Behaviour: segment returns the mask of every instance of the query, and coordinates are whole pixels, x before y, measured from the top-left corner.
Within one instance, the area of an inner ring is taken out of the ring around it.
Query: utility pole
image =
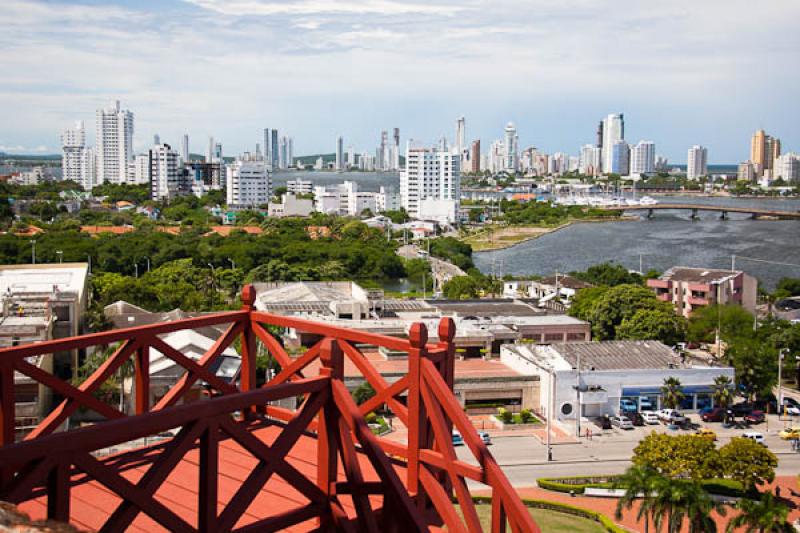
[[[138,278],[138,263],[134,263],[135,271],[135,277]]]
[[[580,392],[580,377],[581,355],[579,351],[577,358],[576,387],[577,402],[576,411],[576,434],[579,439],[580,437],[580,423],[581,415]]]
[[[36,241],[37,240],[33,239],[30,241],[32,245],[32,264],[36,265],[36,254],[35,247]]]
[[[782,376],[782,364],[785,356],[786,348],[779,350],[778,361],[778,379],[777,383],[778,391],[778,401],[777,405],[779,413],[778,414],[780,415],[783,408]]]
[[[552,366],[548,366],[549,379],[547,404],[546,421],[546,439],[547,461],[552,461],[551,427],[552,416],[555,416],[554,409],[554,388],[555,373]]]
[[[63,251],[61,250],[56,250],[56,254],[58,255],[59,260],[59,264],[62,264],[63,262]]]
[[[731,270],[734,271],[735,271],[735,260],[736,256],[734,255],[732,255],[731,258]]]

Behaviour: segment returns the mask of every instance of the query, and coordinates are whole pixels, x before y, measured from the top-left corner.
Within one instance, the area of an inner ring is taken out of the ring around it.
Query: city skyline
[[[404,135],[432,145],[443,134],[452,139],[454,120],[466,116],[466,144],[480,138],[484,147],[502,136],[505,123],[516,124],[521,149],[532,145],[544,151],[578,154],[582,145],[594,142],[596,122],[611,113],[625,113],[627,141],[652,139],[672,163],[683,163],[688,148],[699,143],[709,149],[709,163],[734,163],[748,159],[750,135],[761,127],[782,140],[787,151],[800,144],[800,126],[786,110],[800,74],[784,67],[797,54],[797,39],[787,25],[800,10],[796,3],[776,0],[752,10],[746,2],[710,2],[700,11],[684,0],[654,9],[634,3],[557,5],[549,2],[513,2],[500,7],[482,2],[424,4],[389,0],[358,2],[295,2],[194,0],[182,2],[107,2],[89,5],[13,0],[6,2],[5,40],[0,60],[7,84],[0,98],[8,117],[0,127],[0,152],[59,153],[59,133],[79,119],[89,124],[96,110],[117,99],[136,114],[135,151],[143,151],[154,134],[179,147],[184,133],[199,141],[212,135],[224,144],[229,155],[253,150],[266,124],[294,134],[297,154],[330,153],[336,134],[361,149],[372,149],[387,123],[400,128]],[[422,73],[411,85],[396,83],[414,68]],[[96,145],[93,128],[87,128],[87,145]],[[209,69],[219,69],[225,75],[207,76]],[[202,153],[197,142],[192,151]]]

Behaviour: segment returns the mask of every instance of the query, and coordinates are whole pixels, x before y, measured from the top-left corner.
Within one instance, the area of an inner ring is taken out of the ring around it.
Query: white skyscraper
[[[789,184],[796,185],[800,184],[800,155],[790,152],[777,157],[774,162],[774,170],[773,174],[776,179],[781,178]]]
[[[504,132],[504,145],[505,149],[504,164],[504,169],[508,172],[516,172],[519,167],[519,155],[518,138],[514,124],[510,122],[506,125]]]
[[[630,155],[630,170],[629,174],[633,176],[639,176],[640,174],[651,173],[655,172],[655,144],[651,141],[640,141],[637,145],[631,146]]]
[[[335,167],[337,171],[344,170],[344,164],[345,166],[344,157],[344,153],[343,136],[337,137],[336,150],[336,154]]]
[[[612,166],[613,154],[613,148],[615,141],[624,140],[624,114],[610,114],[603,120],[602,137],[602,168],[603,172],[609,173]]]
[[[694,180],[707,175],[707,148],[697,145],[695,145],[688,150],[687,173],[687,179]]]
[[[178,175],[178,153],[172,149],[170,145],[166,144],[159,144],[153,146],[149,151],[149,174],[152,200],[169,200],[175,197],[178,193],[179,178]]]
[[[215,145],[213,136],[210,136],[208,142],[206,154],[206,163],[212,163],[214,159]]]
[[[581,147],[578,169],[581,174],[588,175],[598,175],[600,171],[601,159],[601,148],[591,144],[587,144]]]
[[[111,182],[116,183],[122,183],[126,182],[128,163],[132,161],[134,156],[133,148],[134,118],[132,111],[120,109],[120,102],[116,101],[113,107],[96,110],[96,168],[97,183]]]
[[[86,136],[83,121],[77,121],[74,128],[64,130],[62,133],[62,179],[73,181],[79,184],[86,190],[91,190],[93,185],[94,167],[93,152],[87,153],[87,149],[85,143]]]
[[[182,142],[181,153],[181,157],[184,162],[190,162],[189,139],[189,134],[184,134]]]
[[[460,199],[461,176],[460,171],[460,157],[457,153],[429,148],[413,148],[410,140],[406,150],[406,167],[400,176],[400,190],[401,204],[412,217],[418,216],[421,202],[427,198],[453,201],[457,205]]]
[[[466,140],[465,123],[465,119],[462,115],[457,121],[456,128],[456,134],[455,139],[456,151],[462,159],[462,163],[467,151]]]
[[[271,175],[265,160],[244,161],[240,158],[226,167],[227,175],[226,192],[228,205],[239,208],[256,207],[269,202],[271,191]]]

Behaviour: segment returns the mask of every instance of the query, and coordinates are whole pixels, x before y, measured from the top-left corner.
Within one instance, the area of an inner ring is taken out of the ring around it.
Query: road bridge
[[[691,211],[693,219],[697,218],[699,211],[719,212],[722,219],[727,219],[730,213],[734,213],[749,214],[753,219],[766,218],[764,219],[800,220],[800,211],[785,211],[759,208],[755,207],[740,207],[709,205],[686,204],[674,203],[663,203],[651,205],[613,206],[599,208],[608,211],[626,212],[633,211],[647,211],[647,217],[651,218],[656,210],[680,210]]]

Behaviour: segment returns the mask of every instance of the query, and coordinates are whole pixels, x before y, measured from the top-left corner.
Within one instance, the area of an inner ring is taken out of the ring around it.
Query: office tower
[[[261,152],[261,147],[260,143],[257,143],[256,145],[255,154],[255,158],[258,159],[263,159],[263,156]]]
[[[630,149],[630,175],[635,176],[642,174],[653,173],[655,170],[655,144],[650,141],[641,141]]]
[[[134,156],[133,148],[134,118],[132,111],[121,109],[118,99],[111,108],[98,109],[96,113],[96,172],[97,183],[111,182],[120,184],[126,181],[128,163],[132,161]]]
[[[518,169],[519,154],[518,143],[518,138],[514,124],[510,122],[506,125],[504,132],[504,144],[505,150],[503,171],[511,172],[516,172]]]
[[[236,208],[247,208],[256,207],[269,202],[271,191],[271,174],[265,161],[245,161],[240,157],[226,167],[226,190],[227,204]],[[281,140],[285,147],[285,137]]]
[[[457,154],[432,148],[413,148],[409,140],[406,150],[406,168],[400,175],[400,188],[401,204],[412,217],[418,217],[421,202],[427,198],[438,200],[450,200],[457,205],[460,199],[460,158]]]
[[[627,143],[623,140],[616,140],[612,146],[612,156],[611,163],[606,172],[621,175],[628,175],[630,170],[631,149]]]
[[[614,142],[624,139],[624,114],[609,114],[603,122],[602,129],[602,147],[603,153],[602,164],[603,172],[609,173],[612,165],[613,151]]]
[[[64,130],[61,137],[62,145],[62,180],[74,181],[80,185],[86,190],[91,190],[93,183],[89,178],[89,174],[87,170],[88,159],[86,154],[84,121],[76,121],[74,128]]]
[[[183,162],[189,162],[190,160],[189,138],[189,134],[184,134],[182,139],[181,156]]]
[[[664,156],[660,155],[656,155],[655,164],[655,170],[658,172],[668,172],[668,159]]]
[[[476,173],[480,172],[481,149],[480,140],[476,140],[472,142],[470,154],[470,161],[471,165],[470,170],[472,173]]]
[[[217,142],[214,146],[214,158],[212,158],[218,162],[223,162],[223,157],[222,144]]]
[[[270,131],[268,127],[263,130],[263,153],[264,159],[268,166],[271,165],[272,157],[271,150],[270,135]]]
[[[465,129],[465,119],[462,115],[457,121],[455,141],[457,153],[462,157],[465,150],[466,150]]]
[[[595,146],[602,149],[603,143],[604,121],[600,120],[602,121],[599,121],[597,130],[596,135],[596,144]]]
[[[335,169],[338,171],[342,171],[344,168],[344,155],[343,136],[337,137],[335,159]]]
[[[751,152],[750,161],[753,163],[756,175],[761,176],[765,174],[770,174],[773,168],[775,159],[779,158],[781,151],[781,145],[780,140],[771,136],[766,134],[764,130],[760,129],[753,134],[751,141]]]
[[[286,168],[290,168],[294,166],[293,149],[293,138],[288,136],[287,147],[287,164]]]
[[[400,130],[396,126],[393,130],[393,140],[394,142],[392,146],[392,161],[391,170],[399,170],[400,166]]]
[[[206,154],[206,161],[207,163],[211,163],[213,162],[214,152],[214,145],[215,147],[213,135],[212,137],[209,137],[207,149]]]
[[[695,145],[688,150],[687,173],[687,179],[694,180],[707,175],[707,148],[698,145]]]
[[[279,146],[278,129],[272,129],[270,142],[271,168],[274,170],[279,167],[280,155],[279,150]]]
[[[149,151],[148,155],[149,163],[149,177],[152,200],[169,200],[175,197],[178,193],[179,178],[178,171],[178,154],[167,144],[159,144],[153,146]]]
[[[346,161],[346,166],[351,168],[355,168],[357,163],[356,162],[356,156],[354,146],[350,145],[347,150]]]
[[[601,157],[602,149],[598,146],[590,144],[586,144],[581,149],[578,166],[579,173],[586,175],[595,176],[599,175],[601,168]]]
[[[160,145],[161,143],[159,134],[154,134],[153,139],[153,144],[156,145]]]
[[[393,127],[393,136],[394,144],[395,146],[399,147],[400,141],[400,132],[399,128],[395,127],[394,129]]]

